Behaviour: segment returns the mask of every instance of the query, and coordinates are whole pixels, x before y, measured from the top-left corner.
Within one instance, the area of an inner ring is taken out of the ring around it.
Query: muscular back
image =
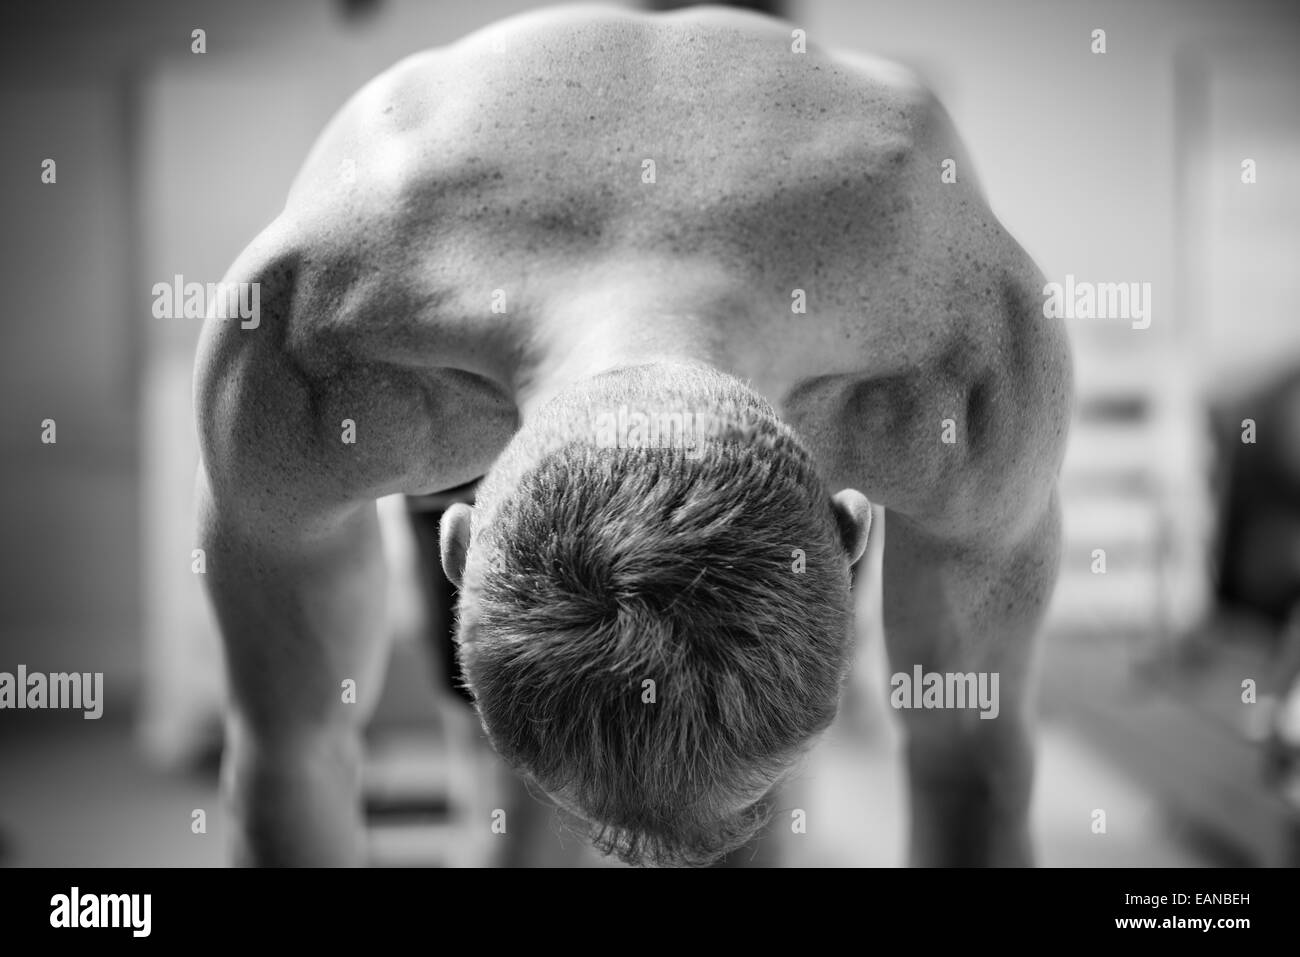
[[[885,62],[831,55],[815,44],[796,54],[787,25],[721,9],[658,17],[579,7],[515,18],[447,47],[408,58],[359,91],[324,132],[295,183],[282,217],[236,268],[273,279],[281,295],[275,361],[291,365],[327,428],[353,410],[369,419],[368,457],[350,480],[356,492],[426,491],[463,482],[486,470],[544,380],[562,381],[564,356],[612,339],[633,340],[647,327],[681,327],[711,361],[754,384],[810,442],[832,486],[856,485],[891,506],[920,514],[955,505],[981,462],[996,463],[1047,440],[1023,414],[1025,399],[1049,399],[1043,356],[1059,367],[1060,335],[1033,322],[1036,270],[989,212],[943,110],[906,72]],[[956,451],[940,442],[945,419],[960,433]],[[941,183],[940,163],[955,160],[957,183]]]

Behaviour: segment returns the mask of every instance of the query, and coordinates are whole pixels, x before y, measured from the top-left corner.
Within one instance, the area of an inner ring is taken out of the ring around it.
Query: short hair
[[[632,864],[705,865],[748,842],[771,816],[766,794],[836,714],[851,655],[848,559],[827,490],[807,450],[765,401],[739,381],[703,365],[651,364],[604,373],[554,400],[518,434],[480,488],[459,611],[458,653],[485,730],[497,751],[517,770],[586,820],[593,845]],[[625,407],[694,415],[697,446],[620,447],[594,438],[603,412]]]

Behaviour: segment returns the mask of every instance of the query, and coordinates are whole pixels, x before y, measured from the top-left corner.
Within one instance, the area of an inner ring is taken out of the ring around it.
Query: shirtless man
[[[487,737],[520,774],[585,823],[596,846],[636,863],[706,863],[750,840],[768,812],[765,798],[834,716],[851,654],[850,570],[871,534],[869,500],[887,511],[882,595],[892,670],[998,674],[1001,700],[994,721],[969,708],[902,709],[914,864],[1024,864],[1032,860],[1025,822],[1032,780],[1027,713],[1034,632],[1055,581],[1059,540],[1056,483],[1071,399],[1068,348],[1060,326],[1042,318],[1039,271],[991,213],[942,107],[900,67],[799,45],[788,23],[713,7],[666,15],[564,7],[513,19],[395,65],[347,103],[313,148],[280,216],[234,263],[226,281],[262,284],[258,328],[210,317],[198,352],[196,398],[202,445],[199,524],[233,686],[227,768],[242,863],[361,864],[360,731],[384,668],[385,579],[374,500],[389,494],[425,495],[485,477],[475,507],[453,506],[441,521],[445,574],[462,585],[458,650]],[[621,408],[712,423],[691,449],[613,448],[600,429]],[[340,701],[345,679],[364,692],[356,705]],[[956,161],[957,182],[940,179],[946,159]]]

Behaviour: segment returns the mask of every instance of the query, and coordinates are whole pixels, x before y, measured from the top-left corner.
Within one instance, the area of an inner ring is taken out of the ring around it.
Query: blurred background
[[[1290,866],[1300,861],[1300,273],[1300,21],[1293,3],[1096,0],[789,0],[767,4],[818,43],[897,59],[920,71],[953,115],[995,211],[1052,280],[1151,283],[1152,325],[1071,319],[1079,402],[1063,478],[1067,539],[1063,574],[1042,643],[1038,774],[1033,822],[1041,863],[1056,866]],[[99,722],[66,712],[0,712],[0,865],[223,864],[226,854],[216,775],[223,687],[218,639],[191,563],[195,447],[190,384],[199,322],[152,318],[152,285],[175,276],[212,282],[275,215],[316,134],[351,92],[403,56],[540,5],[526,0],[321,2],[314,0],[55,0],[7,6],[0,15],[0,182],[7,317],[0,326],[2,493],[0,497],[0,670],[104,672],[106,705]],[[503,771],[482,749],[461,747],[464,716],[432,701],[428,622],[438,617],[414,586],[410,532],[385,509],[398,637],[385,703],[373,726],[368,808],[376,864],[488,864],[500,859],[486,823]],[[849,702],[782,804],[808,810],[809,833],[777,837],[796,864],[895,865],[903,862],[904,804],[879,637],[871,627]],[[559,836],[537,859],[595,863]],[[57,444],[41,443],[41,420],[57,420]],[[879,594],[862,595],[864,618],[878,617]],[[56,160],[56,183],[41,182],[45,159]],[[1105,30],[1105,54],[1092,53],[1094,30]],[[206,52],[192,53],[194,29],[204,30]],[[193,830],[194,809],[206,810],[206,833]]]

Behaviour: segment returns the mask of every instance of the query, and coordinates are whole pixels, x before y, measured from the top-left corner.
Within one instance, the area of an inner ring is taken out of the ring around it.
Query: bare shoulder
[[[943,105],[931,95],[922,109],[917,145],[918,185],[915,192],[918,214],[928,230],[917,254],[949,304],[933,327],[939,347],[931,356],[928,371],[952,397],[947,418],[956,435],[940,436],[939,447],[930,449],[935,498],[925,506],[934,528],[989,541],[1014,541],[1031,534],[1055,508],[1056,485],[1073,406],[1073,374],[1068,336],[1061,322],[1043,316],[1043,276],[1037,264],[992,209],[959,134]]]
[[[1042,316],[1042,272],[990,206],[958,131],[940,100],[906,69],[884,61],[849,55],[845,60],[871,91],[895,104],[880,111],[892,117],[895,145],[888,175],[879,178],[889,216],[875,219],[900,238],[879,248],[861,314],[868,317],[854,335],[868,370],[852,380],[843,397],[837,439],[850,451],[841,458],[836,479],[859,488],[943,538],[968,541],[1018,538],[1051,507],[1072,409],[1072,369],[1068,338],[1059,321]]]
[[[312,372],[295,353],[294,300],[301,266],[300,251],[278,222],[266,230],[238,257],[225,276],[224,284],[247,284],[253,291],[255,323],[243,324],[218,317],[210,310],[202,331],[195,363],[195,407],[202,460],[202,473],[211,500],[224,520],[251,527],[293,526],[313,515],[325,516],[352,503],[355,483],[342,475],[337,464],[343,460],[323,433],[326,419],[320,404],[331,400],[329,378]]]
[[[332,322],[331,295],[339,290],[321,280],[310,264],[312,246],[293,224],[277,220],[240,255],[227,273],[223,283],[251,285],[258,314],[255,327],[209,314],[202,331],[195,366],[195,407],[207,494],[224,519],[264,531],[279,528],[310,534],[314,522],[323,530],[361,504],[388,494],[444,488],[477,476],[482,465],[474,458],[473,422],[450,423],[439,411],[460,408],[472,389],[466,376],[398,365],[359,352],[349,327]],[[512,418],[511,410],[502,410],[496,418]]]

